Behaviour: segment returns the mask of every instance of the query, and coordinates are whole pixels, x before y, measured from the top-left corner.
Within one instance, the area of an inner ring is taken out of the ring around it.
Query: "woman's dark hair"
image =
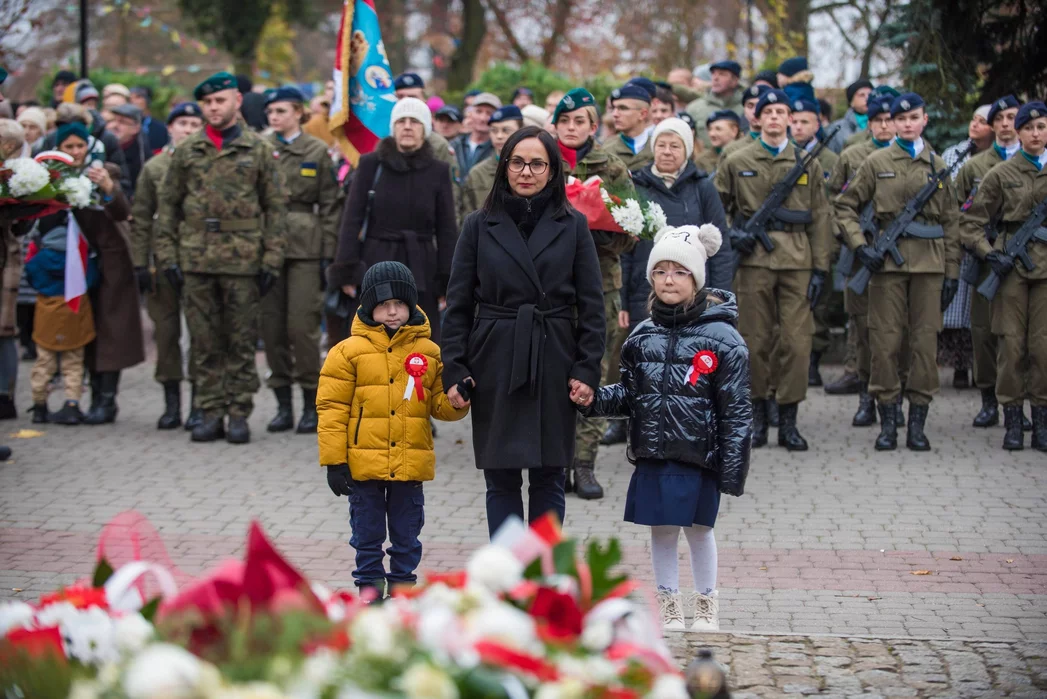
[[[486,215],[504,210],[504,202],[506,198],[514,195],[509,185],[507,168],[509,159],[518,144],[526,139],[537,138],[545,148],[549,164],[549,177],[545,189],[551,190],[549,205],[554,216],[560,217],[570,209],[565,190],[565,182],[563,161],[556,140],[545,130],[535,126],[526,126],[513,133],[504,145],[500,154],[493,187],[482,208]]]

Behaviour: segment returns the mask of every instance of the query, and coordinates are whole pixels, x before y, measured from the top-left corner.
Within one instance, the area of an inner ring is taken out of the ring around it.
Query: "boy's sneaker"
[[[689,594],[688,607],[693,609],[693,622],[689,629],[692,632],[719,632],[718,609],[718,591],[714,590],[707,596],[696,591]]]
[[[658,589],[657,596],[663,628],[666,631],[682,631],[686,628],[679,594],[668,590]]]
[[[82,423],[84,417],[76,400],[67,400],[59,411],[50,416],[50,422],[63,425],[77,425]]]
[[[40,424],[49,422],[49,412],[46,404],[42,403],[38,404],[34,404],[31,409],[32,417],[32,423],[36,424]]]

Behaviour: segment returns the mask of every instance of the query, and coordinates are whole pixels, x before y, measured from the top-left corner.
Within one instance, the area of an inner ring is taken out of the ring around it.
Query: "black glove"
[[[328,286],[327,278],[326,275],[328,267],[332,264],[332,260],[329,258],[323,258],[320,262],[320,272],[321,290],[326,291]]]
[[[755,236],[744,234],[731,238],[731,244],[732,248],[737,251],[743,256],[749,256],[755,251],[757,243]]]
[[[943,282],[941,294],[941,311],[944,313],[951,303],[959,290],[959,280],[946,278]]]
[[[350,496],[352,489],[352,480],[349,468],[347,464],[340,464],[326,467],[328,484],[332,491],[337,496]]]
[[[148,267],[135,267],[135,274],[139,291],[142,294],[150,293],[154,291],[154,284],[152,274]]]
[[[164,270],[164,275],[180,296],[185,284],[185,278],[181,268],[177,265],[173,265]]]
[[[270,272],[263,270],[258,274],[258,278],[257,278],[260,297],[264,297],[273,287],[277,281],[277,277]]]
[[[456,383],[459,394],[464,401],[469,402],[471,399],[471,390],[475,388],[475,382],[471,377],[467,377]]]
[[[1014,268],[1014,261],[1008,256],[996,250],[989,252],[985,260],[996,274],[1002,279],[1006,277]]]
[[[818,303],[824,291],[827,275],[827,273],[821,270],[813,270],[807,291],[807,297],[810,303],[810,308],[813,310]]]
[[[879,255],[874,247],[870,245],[864,245],[856,250],[856,256],[861,264],[872,272],[880,272],[884,267],[885,261],[883,256]]]

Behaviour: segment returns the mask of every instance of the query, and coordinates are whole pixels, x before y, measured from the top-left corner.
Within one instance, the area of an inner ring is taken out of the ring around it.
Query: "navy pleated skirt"
[[[668,460],[640,459],[637,463],[628,488],[624,521],[649,526],[671,525],[687,527],[693,524],[711,527],[715,526],[720,500],[717,475],[709,470]]]

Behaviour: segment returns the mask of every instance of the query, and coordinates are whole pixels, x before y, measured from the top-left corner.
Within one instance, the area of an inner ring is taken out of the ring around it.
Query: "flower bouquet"
[[[630,235],[636,238],[653,240],[656,233],[667,225],[666,217],[660,205],[654,202],[643,202],[631,193],[609,191],[600,176],[593,176],[583,182],[573,177],[569,178],[566,188],[568,199],[575,208],[586,216],[590,230],[601,230]]]
[[[689,691],[661,636],[660,625],[647,604],[634,598],[636,585],[612,571],[621,558],[618,543],[590,544],[581,557],[551,516],[528,529],[518,519],[505,525],[491,544],[478,548],[463,571],[427,575],[417,587],[397,590],[381,604],[368,602],[349,592],[334,592],[309,581],[277,552],[256,523],[251,525],[244,561],[231,561],[177,591],[161,566],[136,560],[114,572],[103,559],[92,581],[44,597],[35,605],[11,601],[0,606],[0,695],[92,699],[206,698],[371,699],[402,697],[413,699],[684,699],[705,695]],[[143,576],[155,576],[162,594],[148,602],[140,592]]]
[[[19,158],[9,159],[0,163],[0,207],[14,207],[7,215],[11,220],[36,219],[65,208],[81,208],[92,204],[93,183],[73,165],[73,159],[61,151],[45,151],[32,158]]]

